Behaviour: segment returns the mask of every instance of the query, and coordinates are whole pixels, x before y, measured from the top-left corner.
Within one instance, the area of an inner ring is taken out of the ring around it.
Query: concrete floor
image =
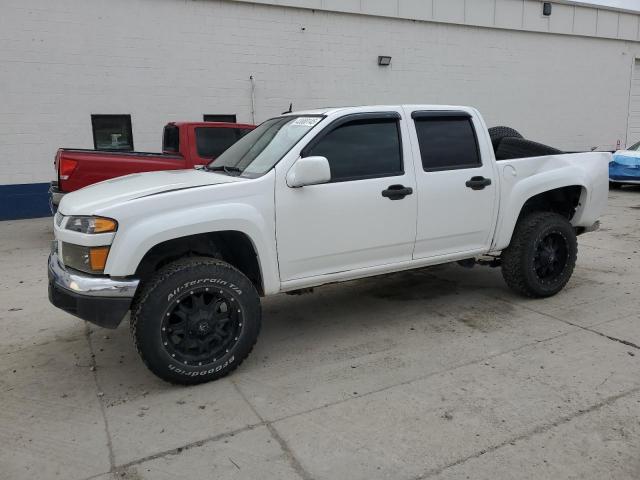
[[[126,323],[114,332],[92,327],[50,306],[46,291],[46,260],[51,236],[50,219],[4,222],[0,224],[0,479],[62,478],[207,479],[500,479],[640,479],[640,255],[640,188],[612,192],[601,231],[581,237],[577,270],[564,292],[547,300],[526,300],[507,291],[498,269],[480,268],[469,270],[452,265],[321,288],[303,297],[279,296],[265,300],[263,332],[254,353],[233,375],[215,383],[189,388],[166,385],[145,369],[133,349]]]

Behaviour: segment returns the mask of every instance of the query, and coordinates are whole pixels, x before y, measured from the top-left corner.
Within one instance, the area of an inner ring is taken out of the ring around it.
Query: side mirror
[[[286,182],[289,187],[296,188],[311,185],[321,184],[329,182],[331,179],[330,167],[327,158],[319,156],[312,156],[298,159],[288,172],[286,176]]]

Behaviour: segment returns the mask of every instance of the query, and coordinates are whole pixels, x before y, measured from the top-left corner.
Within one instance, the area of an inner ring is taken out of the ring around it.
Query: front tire
[[[199,384],[223,377],[238,367],[251,351],[257,340],[261,324],[261,310],[259,296],[254,286],[246,276],[229,264],[213,258],[195,257],[174,262],[161,269],[146,285],[132,310],[131,329],[134,343],[144,363],[155,375],[169,382],[181,384]]]
[[[577,240],[575,232],[569,221],[564,217],[558,214],[550,212],[535,212],[521,219],[516,226],[509,247],[502,252],[502,272],[504,280],[511,289],[525,296],[541,298],[554,295],[564,288],[573,273],[577,256]]]

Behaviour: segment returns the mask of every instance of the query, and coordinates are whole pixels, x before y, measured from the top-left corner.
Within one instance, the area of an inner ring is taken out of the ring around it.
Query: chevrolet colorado
[[[50,301],[59,308],[103,327],[116,328],[129,311],[133,340],[143,361],[156,375],[170,382],[190,384],[217,379],[234,370],[249,354],[259,335],[261,320],[260,296],[304,290],[324,284],[456,261],[500,264],[505,282],[515,291],[533,298],[557,294],[571,278],[577,255],[576,235],[595,229],[607,202],[609,153],[558,154],[496,161],[492,138],[479,112],[472,107],[407,105],[337,108],[291,113],[267,120],[228,149],[215,162],[202,169],[135,174],[106,181],[65,196],[54,221],[55,239],[48,264]]]

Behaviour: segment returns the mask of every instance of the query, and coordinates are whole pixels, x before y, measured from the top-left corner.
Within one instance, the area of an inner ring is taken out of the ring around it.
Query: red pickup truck
[[[82,149],[58,149],[54,162],[57,180],[53,181],[49,190],[51,210],[55,212],[60,201],[65,194],[101,181],[133,173],[161,170],[191,169],[195,166],[208,164],[248,132],[255,128],[255,125],[217,122],[177,122],[167,124],[164,128],[162,153],[128,152],[103,150],[99,151]]]

